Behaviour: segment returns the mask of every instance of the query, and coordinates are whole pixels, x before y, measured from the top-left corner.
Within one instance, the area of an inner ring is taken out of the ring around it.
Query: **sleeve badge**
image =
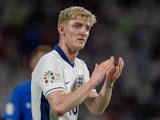
[[[54,77],[53,72],[49,70],[50,71],[46,71],[43,76],[44,82],[45,80],[46,85],[48,85],[53,83]]]

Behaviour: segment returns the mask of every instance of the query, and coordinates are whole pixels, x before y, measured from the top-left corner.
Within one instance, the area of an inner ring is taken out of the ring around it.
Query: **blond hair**
[[[58,25],[65,21],[70,20],[71,20],[75,19],[79,17],[83,17],[87,20],[86,21],[90,22],[91,26],[97,22],[95,15],[93,14],[89,11],[82,7],[77,6],[74,6],[67,8],[61,11],[59,15],[58,21]]]

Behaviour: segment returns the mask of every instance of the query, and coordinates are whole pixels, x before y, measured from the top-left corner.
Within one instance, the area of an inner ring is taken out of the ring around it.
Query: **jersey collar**
[[[70,63],[70,62],[67,57],[63,51],[58,45],[57,43],[54,48],[54,50],[56,50],[63,59],[70,65],[72,66],[70,67],[74,67],[74,64]]]

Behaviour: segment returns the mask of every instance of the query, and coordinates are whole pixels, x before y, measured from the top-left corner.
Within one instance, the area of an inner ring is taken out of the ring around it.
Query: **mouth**
[[[78,39],[78,41],[82,41],[85,42],[85,39]]]

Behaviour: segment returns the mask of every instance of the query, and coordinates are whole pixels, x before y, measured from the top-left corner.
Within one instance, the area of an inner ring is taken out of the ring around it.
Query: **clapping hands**
[[[118,65],[116,67],[114,63],[115,63],[115,60],[113,56],[109,59],[111,59],[111,61],[109,65],[108,64],[108,69],[106,70],[106,74],[107,86],[112,86],[115,81],[120,75],[122,71],[124,66],[124,62],[122,58],[120,57],[118,61]]]

